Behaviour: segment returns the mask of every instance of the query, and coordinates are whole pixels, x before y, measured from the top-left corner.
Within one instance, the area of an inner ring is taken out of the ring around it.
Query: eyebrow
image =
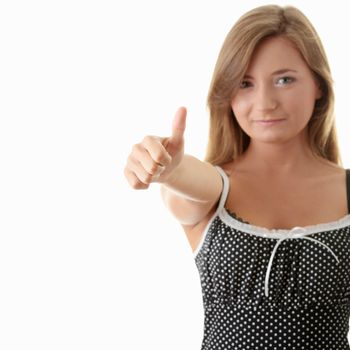
[[[288,72],[293,72],[297,73],[297,71],[292,69],[282,68],[284,69],[280,69],[276,71],[271,74],[272,75],[282,74]],[[245,78],[249,78],[253,79],[253,77],[249,75],[246,74],[244,77]]]

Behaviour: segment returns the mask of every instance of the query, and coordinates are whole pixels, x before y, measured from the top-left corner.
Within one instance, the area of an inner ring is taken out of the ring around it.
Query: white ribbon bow
[[[289,239],[300,239],[298,238],[307,239],[316,242],[322,245],[328,249],[333,255],[339,264],[339,260],[332,250],[325,244],[315,239],[309,237],[305,237],[305,234],[300,234],[300,235],[293,237],[288,237],[282,238],[279,240],[275,246],[270,258],[267,270],[265,281],[265,296],[268,297],[269,293],[268,288],[269,278],[271,270],[273,260],[278,247],[284,240]],[[299,229],[306,231],[304,228],[300,227],[295,227],[289,232],[291,233],[295,230],[301,230]]]

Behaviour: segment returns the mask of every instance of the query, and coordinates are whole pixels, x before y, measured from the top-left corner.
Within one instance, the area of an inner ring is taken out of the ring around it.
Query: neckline
[[[328,222],[305,226],[304,227],[296,226],[290,229],[270,229],[263,227],[245,223],[238,220],[231,216],[228,212],[224,206],[220,211],[218,215],[222,221],[226,224],[231,227],[242,231],[248,233],[258,236],[268,238],[290,238],[303,236],[315,233],[333,230],[343,228],[350,225],[350,214],[348,214],[335,221]]]

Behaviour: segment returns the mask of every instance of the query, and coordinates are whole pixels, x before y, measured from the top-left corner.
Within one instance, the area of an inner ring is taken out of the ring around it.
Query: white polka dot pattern
[[[194,254],[201,281],[205,314],[204,335],[201,350],[258,349],[319,349],[350,350],[348,339],[350,307],[350,215],[334,222],[305,227],[296,233],[291,234],[291,230],[270,230],[254,226],[237,220],[226,213],[224,205],[228,191],[228,180],[222,169],[217,167],[224,181],[224,186],[218,208],[205,229],[201,242]],[[270,267],[268,295],[265,292],[265,282],[269,261],[273,261]],[[274,249],[279,241],[278,249]]]

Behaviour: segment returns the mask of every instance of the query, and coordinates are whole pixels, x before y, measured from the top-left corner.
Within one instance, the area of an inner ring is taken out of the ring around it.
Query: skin
[[[311,117],[316,100],[323,95],[315,78],[299,52],[288,39],[282,37],[268,38],[258,46],[246,72],[246,77],[241,82],[240,89],[231,102],[231,106],[238,123],[250,138],[250,144],[247,150],[233,162],[221,165],[230,178],[230,190],[225,206],[240,217],[257,226],[269,228],[291,228],[297,226],[306,226],[336,220],[347,214],[347,206],[344,169],[334,163],[312,154],[307,138],[307,125]],[[269,126],[259,125],[256,120],[284,119],[282,122]],[[272,75],[272,73],[283,68],[292,69],[296,71]],[[206,223],[207,217],[202,223]]]
[[[307,124],[311,117],[316,100],[322,96],[322,92],[311,71],[299,52],[288,39],[281,37],[267,38],[257,48],[246,72],[246,77],[241,82],[240,89],[231,102],[232,109],[241,128],[250,136],[251,140],[249,147],[236,163],[254,166],[254,172],[268,177],[271,175],[285,177],[285,175],[309,173],[310,169],[318,169],[321,164],[339,168],[329,162],[316,158],[312,154],[307,141]],[[268,126],[260,125],[256,120],[281,119],[285,120],[277,124]],[[272,73],[283,68],[292,69],[296,71],[273,75]]]

